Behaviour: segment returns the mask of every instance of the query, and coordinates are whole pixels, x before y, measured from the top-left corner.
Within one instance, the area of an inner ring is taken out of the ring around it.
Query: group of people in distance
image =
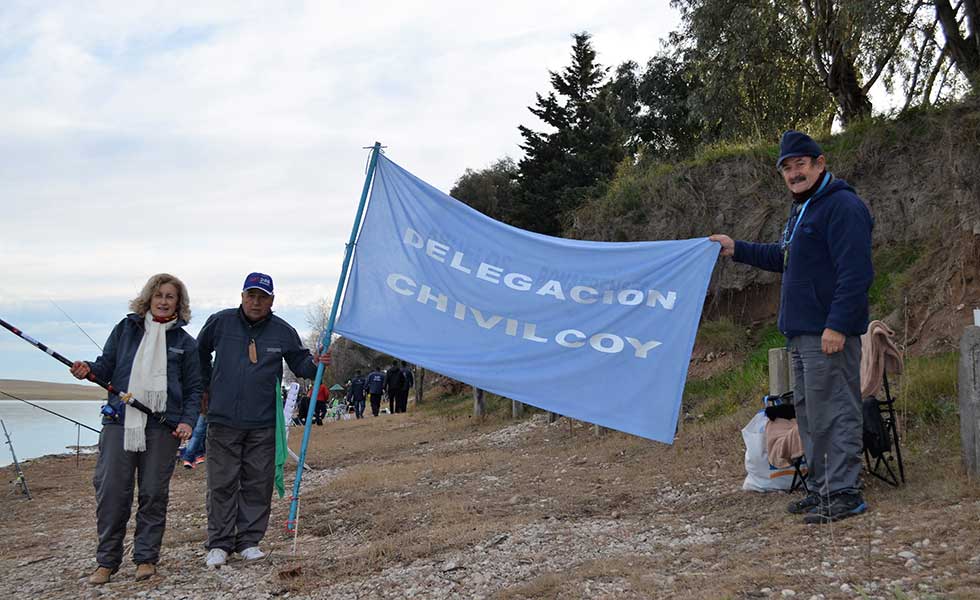
[[[414,386],[414,373],[405,361],[394,361],[387,370],[383,370],[380,364],[365,377],[360,369],[356,369],[353,376],[345,384],[344,409],[349,412],[354,412],[356,420],[363,418],[367,399],[371,398],[372,415],[376,417],[381,413],[382,400],[387,397],[389,408],[389,414],[406,413],[409,393]],[[330,390],[324,382],[317,393],[313,424],[321,425],[327,413],[330,400]],[[305,424],[310,394],[301,392],[298,413],[293,420],[293,424]]]
[[[275,393],[281,379],[283,359],[297,376],[314,379],[319,364],[330,365],[330,353],[314,355],[304,347],[295,329],[272,312],[274,293],[272,277],[261,273],[249,273],[243,285],[240,306],[211,314],[196,340],[184,330],[191,317],[189,294],[182,280],[163,272],[150,277],[137,297],[130,302],[130,313],[115,326],[96,361],[75,361],[70,369],[75,378],[84,379],[91,373],[128,393],[176,427],[174,431],[124,402],[117,394],[110,394],[104,410],[94,479],[98,540],[96,559],[98,566],[88,579],[93,585],[106,584],[122,564],[125,533],[131,512],[133,491],[138,482],[138,504],[133,550],[137,581],[155,576],[166,522],[169,487],[179,443],[192,437],[192,426],[197,425],[202,401],[207,403],[207,567],[220,567],[235,552],[248,562],[266,556],[258,546],[268,527],[275,473],[276,421]]]
[[[354,375],[347,383],[347,401],[353,406],[356,418],[363,418],[366,401],[370,402],[372,415],[376,417],[381,413],[382,400],[387,397],[389,405],[389,414],[406,413],[408,394],[414,386],[414,373],[405,361],[394,361],[386,372],[380,364],[365,376],[360,369],[356,370]]]
[[[274,399],[284,360],[298,377],[313,379],[319,363],[330,365],[330,354],[311,355],[289,323],[272,314],[273,284],[270,276],[254,272],[245,278],[239,307],[223,310],[209,317],[196,341],[183,329],[191,317],[187,291],[182,281],[168,274],[153,275],[130,305],[131,312],[113,329],[98,360],[72,364],[71,374],[84,379],[90,372],[128,392],[176,426],[174,433],[111,394],[104,415],[94,482],[97,501],[98,567],[88,580],[95,585],[107,582],[122,562],[125,531],[130,516],[134,483],[139,482],[139,505],[133,550],[137,580],[154,576],[165,526],[170,479],[178,443],[190,437],[203,399],[207,401],[207,566],[218,567],[234,552],[249,561],[265,556],[259,545],[268,525],[274,479],[276,406]],[[859,372],[861,341],[869,320],[868,293],[873,277],[871,258],[872,217],[867,206],[847,183],[828,172],[822,148],[804,132],[788,131],[782,137],[776,167],[791,195],[790,213],[780,240],[766,244],[737,241],[721,233],[708,238],[721,245],[721,256],[783,274],[778,326],[787,339],[794,370],[794,403],[808,466],[810,494],[787,507],[810,523],[827,523],[865,512],[867,506],[861,492],[862,419]],[[357,418],[363,418],[366,396],[374,416],[379,416],[382,397],[387,394],[391,413],[405,412],[408,393],[415,381],[411,371],[403,361],[383,371],[379,365],[364,377],[358,370],[346,386]]]

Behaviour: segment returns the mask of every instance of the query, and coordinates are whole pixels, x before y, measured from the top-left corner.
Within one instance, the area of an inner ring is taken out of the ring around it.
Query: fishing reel
[[[103,420],[107,420],[113,422],[117,422],[120,416],[118,410],[111,405],[107,403],[101,407],[100,412],[103,418]]]

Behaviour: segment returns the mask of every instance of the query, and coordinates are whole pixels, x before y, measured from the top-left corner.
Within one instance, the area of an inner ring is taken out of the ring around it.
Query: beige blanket
[[[796,419],[786,419],[778,418],[766,423],[766,443],[769,461],[772,466],[779,468],[789,467],[795,459],[803,455],[804,453]]]
[[[862,352],[860,370],[862,399],[877,395],[881,388],[885,372],[902,373],[902,354],[893,341],[894,333],[886,324],[879,320],[870,322],[867,332],[861,337],[862,345]]]

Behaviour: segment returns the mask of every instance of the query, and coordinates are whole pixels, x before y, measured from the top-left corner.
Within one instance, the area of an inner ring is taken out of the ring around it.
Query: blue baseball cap
[[[785,159],[804,156],[816,158],[824,154],[820,147],[811,137],[804,133],[793,130],[789,130],[783,133],[780,144],[780,154],[775,167],[779,168]]]
[[[252,272],[245,279],[242,290],[243,292],[251,289],[258,289],[270,295],[274,295],[273,281],[270,275],[257,272]]]

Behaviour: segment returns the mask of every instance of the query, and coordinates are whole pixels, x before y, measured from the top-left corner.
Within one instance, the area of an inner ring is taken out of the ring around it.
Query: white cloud
[[[152,273],[165,270],[184,278],[196,305],[213,308],[235,302],[244,274],[255,269],[271,273],[277,281],[277,301],[296,309],[323,297],[332,297],[363,179],[367,146],[377,140],[387,144],[390,158],[445,191],[466,168],[482,168],[504,155],[520,158],[518,125],[535,123],[526,107],[549,88],[548,72],[568,65],[572,32],[591,31],[602,63],[612,66],[630,58],[644,64],[677,19],[666,0],[655,2],[470,3],[316,2],[269,3],[211,2],[173,5],[150,2],[0,4],[0,208],[0,290],[6,299],[33,302],[51,298],[71,302],[99,296],[123,305]]]

